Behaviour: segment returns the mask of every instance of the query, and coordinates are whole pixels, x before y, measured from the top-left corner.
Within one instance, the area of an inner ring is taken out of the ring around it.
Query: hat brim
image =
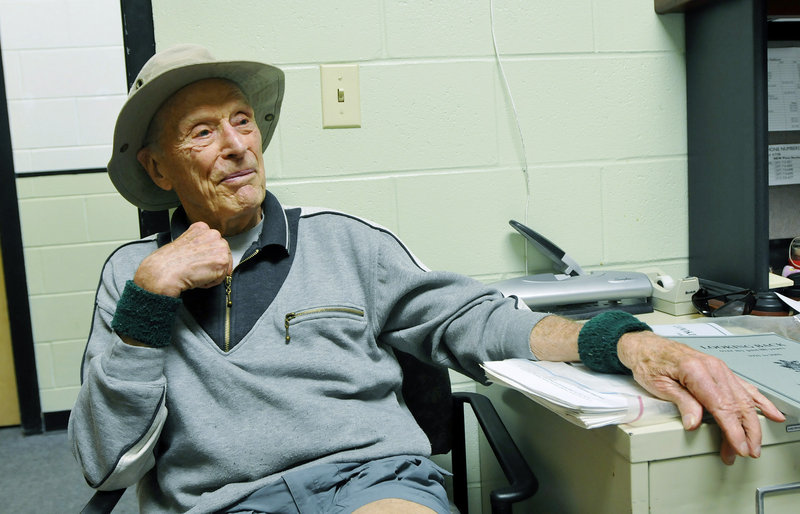
[[[254,116],[262,136],[262,151],[266,150],[277,125],[284,91],[284,72],[278,68],[267,64],[248,61],[228,61],[193,64],[167,71],[144,84],[130,96],[120,111],[115,128],[113,153],[108,165],[108,173],[114,185],[124,198],[141,209],[155,211],[177,207],[180,203],[174,191],[165,191],[154,183],[136,158],[140,148],[151,120],[161,105],[177,91],[190,84],[203,79],[216,78],[228,79],[236,83],[254,108]]]

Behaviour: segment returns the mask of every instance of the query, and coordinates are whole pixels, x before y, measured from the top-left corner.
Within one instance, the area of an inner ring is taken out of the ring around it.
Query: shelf
[[[796,0],[769,0],[767,3],[767,15],[768,19],[775,18],[800,18],[800,3]]]
[[[662,14],[685,12],[699,7],[717,0],[654,0],[655,13]],[[800,3],[796,0],[767,0],[767,18],[782,18],[793,17],[800,18]]]
[[[714,0],[654,0],[654,5],[656,13],[661,14],[677,13],[697,8]]]

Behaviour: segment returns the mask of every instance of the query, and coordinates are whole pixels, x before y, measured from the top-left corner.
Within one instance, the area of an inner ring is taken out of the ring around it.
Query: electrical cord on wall
[[[521,166],[523,177],[525,184],[525,191],[526,195],[524,217],[524,224],[528,225],[528,216],[530,200],[531,195],[530,190],[527,157],[524,140],[517,110],[499,54],[495,33],[494,14],[493,0],[490,0],[490,24],[493,47],[495,58],[502,81],[506,95],[511,105],[517,131],[521,148]],[[528,264],[528,251],[526,243],[524,250],[525,267],[527,272]]]

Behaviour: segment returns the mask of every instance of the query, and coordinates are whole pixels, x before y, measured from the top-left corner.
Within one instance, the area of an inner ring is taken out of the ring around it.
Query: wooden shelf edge
[[[657,14],[665,14],[685,12],[698,8],[715,0],[654,0],[654,9]],[[800,17],[800,4],[795,0],[767,0],[767,6],[768,18],[789,17]]]
[[[795,18],[800,17],[800,3],[795,0],[769,0],[767,3],[767,12],[768,18]]]
[[[692,10],[710,2],[711,0],[654,0],[654,6],[656,14],[666,14],[684,12]]]

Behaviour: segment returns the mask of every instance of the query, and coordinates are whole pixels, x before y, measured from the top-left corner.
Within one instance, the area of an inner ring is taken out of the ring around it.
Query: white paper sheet
[[[483,366],[491,380],[519,390],[534,400],[576,425],[588,428],[621,423],[644,424],[654,423],[675,417],[679,414],[673,403],[654,398],[642,388],[628,375],[601,374],[592,371],[581,364],[511,359],[507,360],[486,362]]]
[[[664,337],[703,336],[714,336],[731,335],[731,332],[714,323],[687,323],[685,324],[675,324],[653,325],[651,327],[655,333]]]
[[[793,131],[800,130],[800,112],[797,111],[800,104],[800,47],[787,47],[785,48],[768,48],[768,79],[767,83],[768,105],[768,131]]]
[[[768,150],[768,185],[784,185],[800,183],[800,144],[780,144],[778,145],[769,145]]]

